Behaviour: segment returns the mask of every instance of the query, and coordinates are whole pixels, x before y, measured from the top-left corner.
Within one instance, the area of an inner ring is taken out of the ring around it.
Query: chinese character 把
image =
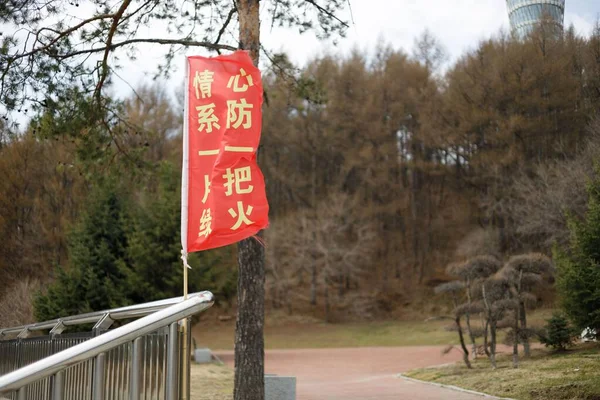
[[[212,233],[212,218],[210,209],[204,209],[200,220],[200,225],[198,237],[202,236],[207,237]]]
[[[253,223],[247,216],[251,215],[253,208],[252,206],[248,206],[246,212],[244,212],[243,205],[242,201],[237,201],[237,213],[232,207],[228,211],[232,218],[237,218],[236,223],[229,229],[234,230],[239,229],[244,222],[248,226]]]
[[[198,112],[198,118],[199,126],[198,130],[201,132],[206,128],[206,133],[211,133],[213,129],[213,126],[220,130],[220,126],[218,122],[218,117],[214,114],[214,110],[215,104],[213,103],[205,105],[195,107]]]
[[[214,81],[214,73],[208,70],[204,70],[206,71],[200,72],[196,71],[194,76],[193,85],[195,89],[196,98],[200,100],[200,96],[203,98],[208,98],[212,97],[212,91],[211,93],[212,84]]]
[[[234,127],[232,128],[237,129],[242,125],[244,129],[249,129],[252,125],[252,118],[251,109],[253,108],[253,104],[248,104],[245,99],[240,99],[239,104],[237,100],[231,100],[227,101],[228,110],[227,127],[228,128]]]
[[[240,74],[233,76],[232,75],[228,81],[227,88],[233,88],[233,92],[243,92],[247,91],[248,87],[252,87],[254,85],[253,80],[251,75],[247,74],[243,68],[240,68]],[[246,77],[247,84],[240,86],[239,81],[241,77]]]
[[[247,194],[253,192],[253,185],[248,185],[247,189],[241,187],[241,183],[251,182],[251,169],[248,165],[248,167],[238,168],[234,169],[233,173],[231,172],[231,168],[227,168],[226,173],[222,177],[227,180],[224,185],[226,189],[225,195],[228,196],[232,195],[233,192],[232,187],[235,182],[235,194]]]
[[[210,180],[209,175],[205,175],[204,177],[205,183],[205,188],[204,197],[203,195],[202,203],[205,204],[207,199],[210,192],[210,188],[211,184]]]

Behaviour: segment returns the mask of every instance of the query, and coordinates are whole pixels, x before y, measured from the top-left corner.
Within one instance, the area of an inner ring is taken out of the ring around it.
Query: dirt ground
[[[436,346],[386,347],[367,348],[267,350],[266,355],[266,373],[275,374],[282,376],[295,376],[297,380],[297,400],[441,400],[481,400],[480,396],[468,394],[409,381],[397,377],[397,374],[413,369],[458,361],[460,357],[459,351],[453,351],[446,355],[442,355],[442,347]],[[233,351],[225,351],[215,353],[227,365],[233,369]],[[210,397],[212,399],[231,399],[231,397]],[[203,399],[208,397],[191,397],[195,400]],[[203,378],[209,379],[210,375]]]

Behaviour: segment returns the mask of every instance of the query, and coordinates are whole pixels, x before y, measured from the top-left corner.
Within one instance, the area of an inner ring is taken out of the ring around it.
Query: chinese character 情
[[[200,220],[200,225],[198,237],[202,236],[207,237],[212,233],[212,220],[211,213],[210,209],[204,209]]]
[[[215,104],[212,103],[205,105],[195,107],[198,112],[198,117],[199,127],[198,129],[201,133],[205,128],[207,133],[211,133],[213,129],[213,126],[220,130],[220,126],[218,122],[218,117],[214,113]]]
[[[231,168],[227,168],[226,173],[222,176],[226,181],[224,185],[226,189],[225,195],[228,196],[232,195],[233,191],[233,185],[235,182],[235,194],[247,194],[253,192],[253,185],[249,185],[245,188],[242,188],[241,184],[247,182],[251,182],[251,169],[248,165],[248,167],[238,168],[234,169],[232,174]]]
[[[212,95],[211,88],[214,81],[214,72],[208,71],[210,70],[206,70],[202,72],[196,71],[194,76],[193,85],[195,89],[196,98],[200,100],[200,96],[203,98],[210,98]]]
[[[251,109],[253,108],[253,104],[248,104],[245,99],[241,99],[239,102],[235,100],[231,100],[227,101],[228,111],[227,128],[233,127],[235,130],[241,126],[245,129],[251,128],[252,124],[252,118]]]
[[[227,84],[227,88],[232,88],[234,92],[244,92],[248,90],[248,87],[253,87],[253,80],[251,75],[247,74],[243,68],[240,68],[240,74],[234,75],[236,76],[231,76]],[[245,76],[247,84],[239,85],[239,79]]]
[[[243,223],[249,225],[253,223],[247,216],[251,215],[253,208],[252,206],[248,206],[245,213],[244,210],[242,201],[237,201],[237,213],[232,207],[228,211],[232,218],[237,218],[236,223],[229,229],[234,230],[239,229]]]
[[[210,192],[210,188],[211,184],[210,180],[209,175],[205,175],[204,177],[205,185],[205,190],[204,195],[202,201],[203,204],[205,204],[207,199]]]

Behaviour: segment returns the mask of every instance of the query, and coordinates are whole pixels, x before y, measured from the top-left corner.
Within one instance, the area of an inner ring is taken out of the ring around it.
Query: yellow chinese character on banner
[[[229,229],[234,230],[239,229],[243,223],[249,225],[253,223],[247,216],[251,215],[253,208],[252,206],[248,206],[246,212],[244,212],[243,205],[242,201],[237,201],[237,213],[232,207],[228,211],[232,218],[237,218],[236,223]]]
[[[220,130],[220,126],[218,122],[218,117],[214,113],[215,104],[213,103],[203,105],[201,106],[197,106],[196,109],[198,112],[198,117],[199,127],[198,129],[201,133],[205,128],[207,133],[211,133],[213,129],[213,126]]]
[[[201,237],[201,236],[208,237],[212,232],[212,218],[210,209],[204,209],[200,220],[200,225],[199,232],[198,236]]]
[[[241,188],[241,184],[247,182],[251,182],[251,169],[248,165],[248,167],[238,168],[234,169],[232,174],[231,168],[227,168],[226,173],[222,176],[226,181],[224,185],[226,189],[225,195],[228,196],[232,195],[233,191],[233,185],[235,182],[235,194],[247,194],[253,192],[253,185],[249,185],[245,188]]]
[[[193,85],[195,89],[195,94],[197,99],[200,99],[200,95],[203,99],[212,97],[212,93],[211,91],[214,80],[214,72],[206,70],[201,72],[196,71],[194,76]]]
[[[205,204],[208,198],[208,196],[211,190],[210,189],[211,184],[210,180],[209,175],[205,175],[204,177],[205,183],[205,190],[204,195],[202,201],[203,204]]]
[[[244,92],[248,90],[248,87],[252,87],[254,85],[253,80],[251,75],[247,74],[243,68],[240,68],[240,74],[233,76],[231,76],[227,84],[227,88],[233,88],[233,92]],[[245,76],[247,84],[239,85],[239,79]]]
[[[238,104],[238,100],[231,100],[227,101],[228,113],[227,124],[227,128],[233,127],[235,130],[241,126],[245,129],[251,128],[252,124],[252,118],[251,109],[253,108],[253,104],[248,104],[245,99],[241,99]]]

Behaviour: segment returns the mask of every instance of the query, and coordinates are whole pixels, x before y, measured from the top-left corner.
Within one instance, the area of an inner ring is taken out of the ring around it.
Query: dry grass
[[[233,397],[233,385],[234,375],[233,371],[226,366],[215,364],[192,364],[191,373],[191,400],[231,400]]]
[[[433,321],[415,320],[354,323],[326,324],[310,319],[302,320],[298,319],[284,322],[278,321],[267,321],[265,329],[265,345],[267,349],[329,348],[356,347],[384,347],[458,344],[456,333],[447,331],[443,328],[450,323],[444,320]],[[233,350],[235,322],[231,321],[225,323],[205,320],[194,326],[193,332],[197,347],[207,347],[213,350]],[[544,310],[533,313],[528,319],[531,326],[543,326],[544,322],[551,314],[551,310]]]
[[[449,366],[423,369],[411,371],[407,376],[422,380],[445,384],[453,385],[502,397],[507,397],[519,400],[600,400],[600,345],[581,345],[576,349],[561,353],[553,353],[547,350],[536,350],[531,359],[521,361],[520,369],[511,368],[511,359],[507,354],[499,357],[498,370],[492,370],[487,359],[482,358],[475,362],[473,370],[469,370],[461,364]]]
[[[24,280],[9,288],[3,296],[0,296],[0,328],[12,327],[19,326],[35,322],[33,314],[33,296],[40,287],[39,281]]]

